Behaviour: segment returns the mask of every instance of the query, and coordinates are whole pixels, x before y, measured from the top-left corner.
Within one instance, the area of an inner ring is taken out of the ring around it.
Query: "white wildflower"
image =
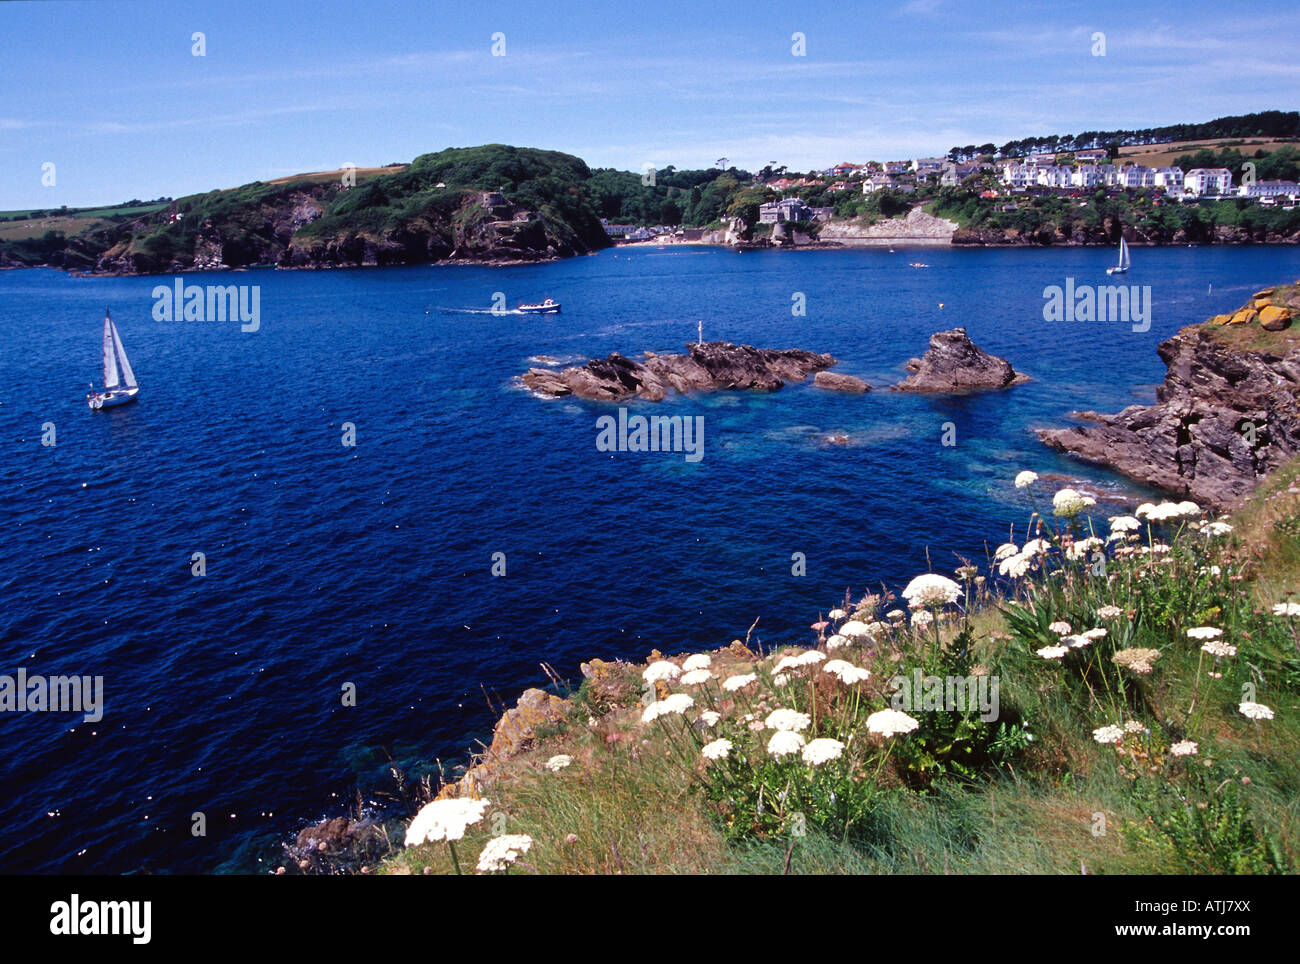
[[[722,689],[727,692],[735,692],[757,681],[758,678],[756,674],[751,673],[740,675],[732,676],[726,679],[722,685]]]
[[[1124,735],[1124,731],[1120,726],[1114,725],[1110,725],[1093,730],[1092,734],[1095,741],[1101,744],[1114,744],[1120,742]]]
[[[701,753],[706,759],[713,760],[718,760],[727,757],[733,746],[732,742],[726,738],[721,738],[705,745],[701,749]]]
[[[467,827],[481,821],[489,805],[489,800],[470,798],[448,798],[432,801],[421,808],[408,827],[404,844],[409,847],[429,842],[458,840],[462,838]]]
[[[907,599],[910,607],[914,609],[933,606],[940,606],[956,602],[962,596],[962,590],[956,582],[943,576],[931,573],[915,577],[901,593]]]
[[[919,722],[908,714],[892,709],[884,709],[871,714],[867,720],[867,729],[873,733],[888,737],[913,731],[919,726]]]
[[[659,660],[649,665],[643,672],[643,679],[648,682],[667,681],[676,679],[681,674],[681,669],[675,664],[666,660]]]
[[[811,741],[805,745],[802,751],[802,758],[805,763],[811,766],[816,766],[840,757],[845,747],[843,743],[838,740],[830,738],[819,738]]]
[[[797,752],[804,746],[805,740],[798,732],[782,730],[772,736],[767,745],[767,751],[770,755],[778,757],[792,754]]]
[[[809,726],[812,718],[807,714],[789,709],[778,709],[771,712],[766,718],[764,722],[766,728],[785,731],[801,731]]]
[[[527,834],[507,834],[492,838],[482,849],[476,870],[485,873],[504,870],[524,853],[528,852],[534,840]]]

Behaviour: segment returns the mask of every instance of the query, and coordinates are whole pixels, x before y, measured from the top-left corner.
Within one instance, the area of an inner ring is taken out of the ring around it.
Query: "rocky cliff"
[[[1184,329],[1157,348],[1168,369],[1154,406],[1133,405],[1112,416],[1089,411],[1071,413],[1088,424],[1063,429],[1039,430],[1039,437],[1051,447],[1111,467],[1131,478],[1218,508],[1228,508],[1250,493],[1266,474],[1300,451],[1300,337],[1292,326],[1292,315],[1300,311],[1300,284],[1261,290],[1242,309]]]

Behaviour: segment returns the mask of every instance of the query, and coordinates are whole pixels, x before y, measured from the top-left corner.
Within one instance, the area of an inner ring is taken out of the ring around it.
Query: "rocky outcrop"
[[[514,758],[534,747],[540,729],[556,727],[564,720],[571,706],[569,702],[538,688],[530,688],[521,695],[515,707],[505,711],[496,724],[491,742],[488,747],[459,781],[446,784],[439,793],[439,798],[475,795],[483,790],[501,764]]]
[[[1286,286],[1258,293],[1244,309],[1183,330],[1157,347],[1168,369],[1154,406],[1133,405],[1112,416],[1089,412],[1071,413],[1089,425],[1039,431],[1039,438],[1051,447],[1112,468],[1139,481],[1220,509],[1229,507],[1251,492],[1266,474],[1300,451],[1300,341],[1292,331],[1264,329],[1259,321],[1266,311],[1271,319],[1291,316],[1289,312],[1300,305],[1300,287]]]
[[[814,378],[814,384],[818,387],[833,391],[862,394],[870,391],[870,386],[863,380],[851,375],[826,371],[819,371]]]
[[[533,368],[521,377],[523,384],[532,391],[549,397],[572,396],[598,401],[619,401],[632,398],[660,401],[673,391],[680,393],[726,389],[773,391],[836,364],[833,356],[797,349],[762,349],[724,342],[692,343],[686,355],[646,353],[642,362],[634,361],[618,353],[559,371]]]
[[[903,391],[937,393],[952,393],[1004,388],[1029,380],[1027,376],[1016,372],[1006,360],[989,354],[978,348],[968,337],[963,327],[931,335],[929,349],[920,359],[913,358],[905,366],[913,374],[894,388]]]

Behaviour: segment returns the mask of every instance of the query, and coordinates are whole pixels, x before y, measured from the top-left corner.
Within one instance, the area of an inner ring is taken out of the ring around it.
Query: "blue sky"
[[[1300,107],[1300,4],[1184,0],[1171,4],[1098,0],[1034,3],[916,0],[876,3],[527,2],[501,3],[279,2],[159,3],[141,2],[0,3],[0,209],[85,205],[189,193],[349,163],[374,166],[446,147],[498,142],[568,151],[596,166],[710,166],[720,155],[749,170],[775,159],[796,169],[942,153],[955,144],[998,142],[1029,135],[1207,120],[1220,115]],[[191,56],[191,34],[206,35],[206,57]],[[1094,32],[1106,34],[1106,56],[1092,56]],[[44,162],[55,163],[55,186],[41,186]],[[492,34],[505,34],[505,56],[492,57]],[[791,54],[795,32],[805,35],[805,57]]]

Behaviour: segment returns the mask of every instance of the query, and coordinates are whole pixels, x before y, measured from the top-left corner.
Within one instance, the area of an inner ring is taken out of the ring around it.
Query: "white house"
[[[1081,164],[1071,172],[1071,186],[1090,188],[1104,184],[1104,175],[1095,164]]]
[[[1037,166],[1036,171],[1036,184],[1052,188],[1060,188],[1069,187],[1071,182],[1071,170],[1068,166],[1058,165],[1050,165],[1046,166]]]
[[[1184,188],[1184,173],[1180,167],[1162,167],[1155,170],[1154,180],[1155,186],[1164,188],[1167,193],[1182,193]]]
[[[1117,178],[1120,185],[1127,189],[1149,188],[1155,186],[1155,172],[1152,168],[1142,165],[1128,165],[1120,169]]]
[[[1296,182],[1280,180],[1262,180],[1254,183],[1241,185],[1238,191],[1240,196],[1254,198],[1270,198],[1288,196],[1296,196],[1300,189]]]
[[[1194,169],[1186,173],[1184,181],[1185,191],[1199,196],[1227,194],[1231,192],[1232,184],[1232,175],[1229,169],[1220,168],[1218,169]]]

